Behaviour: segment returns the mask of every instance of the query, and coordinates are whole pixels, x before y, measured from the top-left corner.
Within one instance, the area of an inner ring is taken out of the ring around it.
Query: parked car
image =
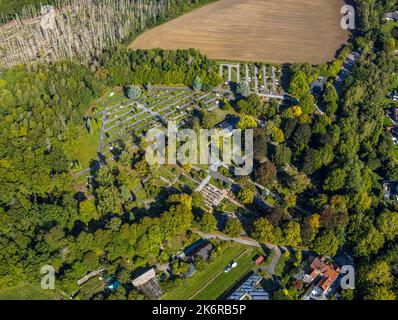
[[[227,273],[231,271],[232,269],[237,267],[238,266],[237,262],[233,262],[229,264],[229,265],[225,267],[224,272]]]

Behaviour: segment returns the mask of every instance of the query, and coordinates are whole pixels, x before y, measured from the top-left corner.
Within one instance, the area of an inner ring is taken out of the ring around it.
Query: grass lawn
[[[221,203],[220,206],[221,210],[227,212],[235,212],[238,208],[238,206],[237,206],[226,198],[224,198]]]
[[[0,300],[52,300],[56,299],[60,296],[59,291],[53,290],[45,290],[41,288],[39,284],[34,285],[26,283],[25,284],[21,284],[13,288],[0,289]]]
[[[398,101],[395,101],[387,97],[386,97],[381,101],[384,105],[385,110],[386,109],[396,107],[398,106]]]
[[[220,123],[225,120],[226,116],[230,114],[235,114],[236,116],[236,112],[233,109],[229,110],[223,110],[219,108],[217,108],[212,111],[211,112],[212,118],[214,119],[213,122],[217,124]]]
[[[276,199],[272,196],[271,195],[267,195],[269,196],[264,197],[264,200],[268,202],[268,203],[272,205],[276,205],[277,203]]]
[[[78,296],[83,300],[88,300],[94,295],[97,293],[103,292],[105,288],[105,282],[100,280],[99,279],[98,277],[94,277],[80,287],[80,291]]]
[[[94,101],[91,105],[94,111],[94,114],[103,110],[107,107],[117,103],[126,99],[121,88],[116,87],[114,88],[109,88],[105,89],[101,96]],[[112,91],[115,94],[111,97],[109,97],[109,95]]]
[[[140,187],[141,187],[141,181],[139,177],[132,174],[131,176],[130,174],[131,180],[129,183],[129,186],[130,190],[134,190]]]
[[[88,129],[81,127],[78,138],[70,145],[66,146],[66,152],[69,158],[72,160],[74,159],[79,161],[81,168],[73,170],[77,172],[89,168],[91,160],[97,160],[97,153],[99,144],[100,130],[99,128],[94,129],[93,135],[86,130]]]
[[[193,191],[197,188],[197,184],[195,182],[183,175],[181,175],[181,177],[179,179],[178,184],[188,187],[189,189]]]
[[[275,273],[277,276],[281,276],[286,273],[286,269],[290,268],[292,259],[291,256],[287,257],[283,254],[282,254],[276,266],[275,267]]]
[[[176,177],[178,173],[176,169],[174,170],[176,171],[172,172],[172,167],[168,166],[163,166],[163,165],[158,167],[157,172],[166,179],[170,181],[173,181]]]
[[[134,194],[137,199],[137,200],[142,201],[146,200],[147,196],[145,190],[143,188],[139,188]]]
[[[393,126],[393,124],[391,120],[388,116],[384,116],[383,121],[383,126]]]
[[[253,266],[252,256],[253,258],[256,250],[257,249],[237,244],[232,244],[226,248],[211,262],[209,264],[206,269],[196,272],[193,277],[184,280],[176,287],[164,294],[163,299],[166,300],[185,300],[190,298],[203,300],[206,299],[216,299],[232,286],[237,281]],[[237,259],[238,267],[232,270],[228,274],[224,273],[224,268],[233,260],[242,254],[243,254],[241,258]],[[210,283],[202,292],[197,292],[202,289],[204,285]]]
[[[239,258],[235,260],[239,265],[228,273],[223,272],[211,282],[212,283],[202,291],[193,297],[193,299],[202,300],[213,300],[218,298],[226,292],[230,288],[246,275],[248,271],[254,267],[253,258],[258,251],[255,249],[250,248]]]

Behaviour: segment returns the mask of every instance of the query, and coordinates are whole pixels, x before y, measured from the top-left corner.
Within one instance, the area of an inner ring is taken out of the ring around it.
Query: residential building
[[[228,296],[227,300],[270,300],[269,293],[265,291],[261,285],[262,277],[254,273],[250,273],[246,279]]]
[[[393,121],[398,121],[398,108],[392,108],[388,110],[388,113],[390,117]],[[398,96],[397,97],[398,99]]]
[[[263,263],[265,259],[264,260],[264,256],[261,255],[257,257],[255,261],[254,261],[256,265],[259,265]]]
[[[384,15],[384,20],[389,21],[391,21],[398,22],[398,11],[393,11],[395,12],[389,12]]]
[[[317,96],[321,95],[325,88],[327,81],[327,77],[318,77],[318,79],[312,83],[310,87],[310,91],[313,95]]]
[[[398,203],[398,182],[394,181],[383,181],[383,187],[384,197],[385,201],[393,201]]]
[[[230,132],[232,133],[234,129],[236,129],[239,122],[239,117],[233,116],[228,116],[228,117],[223,120],[225,121],[223,121],[216,126],[216,128],[222,131],[226,132]]]
[[[155,300],[159,300],[162,296],[163,292],[156,278],[156,274],[154,269],[152,268],[143,273],[139,276],[132,280],[132,284],[141,292],[151,299]]]
[[[187,261],[193,261],[196,259],[194,258],[200,257],[204,260],[208,260],[213,249],[213,245],[209,242],[204,242],[204,243],[193,251],[186,255],[187,259]]]
[[[395,89],[397,90],[391,92],[391,93],[388,94],[388,97],[392,99],[394,101],[398,101],[398,89]]]
[[[325,296],[332,285],[340,275],[341,271],[339,267],[326,259],[325,257],[315,257],[311,264],[309,273],[305,274],[303,278],[304,283],[310,285],[306,292],[304,299],[311,296],[318,297]]]

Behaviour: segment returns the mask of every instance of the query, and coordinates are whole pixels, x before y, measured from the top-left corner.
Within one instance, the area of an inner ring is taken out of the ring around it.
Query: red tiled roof
[[[264,262],[264,257],[263,256],[259,256],[255,261],[255,264],[258,265]]]
[[[310,276],[313,280],[314,279],[319,275],[319,271],[317,269],[313,269],[311,273],[310,272]]]
[[[316,285],[320,287],[323,291],[327,291],[330,287],[332,283],[336,280],[340,273],[340,267],[335,267],[332,263],[328,262],[323,258],[316,257],[311,264],[311,268],[312,270],[310,276],[314,279],[320,274],[320,278]]]

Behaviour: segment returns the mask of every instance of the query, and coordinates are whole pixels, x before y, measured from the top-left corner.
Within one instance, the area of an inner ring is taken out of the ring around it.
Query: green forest
[[[37,6],[41,4],[43,5],[46,4],[51,4],[51,0],[0,0],[0,13],[6,17],[10,17],[16,13],[20,13],[25,6],[33,5]]]

